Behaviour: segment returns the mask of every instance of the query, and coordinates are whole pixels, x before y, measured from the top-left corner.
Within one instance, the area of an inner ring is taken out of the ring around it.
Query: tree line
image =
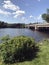
[[[25,28],[25,24],[23,23],[19,23],[15,24],[15,23],[12,24],[6,23],[2,21],[0,21],[0,28]]]

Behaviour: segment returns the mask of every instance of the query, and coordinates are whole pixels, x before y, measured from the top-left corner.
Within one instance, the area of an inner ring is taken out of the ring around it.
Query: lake
[[[44,33],[44,32],[35,31],[25,28],[27,29],[23,28],[25,29],[21,28],[23,29],[19,28],[21,29],[15,28],[1,28],[0,31],[0,37],[2,37],[8,35],[11,37],[25,35],[23,36],[28,36],[34,38],[36,42],[37,41],[38,42],[44,39],[45,39],[49,38],[49,34]]]

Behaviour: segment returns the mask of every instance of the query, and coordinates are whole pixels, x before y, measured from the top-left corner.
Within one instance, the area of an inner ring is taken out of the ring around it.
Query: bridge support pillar
[[[37,26],[35,24],[35,30],[37,30]]]

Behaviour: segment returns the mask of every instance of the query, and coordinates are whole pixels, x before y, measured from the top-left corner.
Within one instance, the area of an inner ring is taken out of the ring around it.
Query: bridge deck
[[[49,27],[49,23],[45,24],[38,24],[26,25],[30,27],[36,27],[34,26],[39,27]]]
[[[49,23],[45,23],[47,24],[37,24],[27,25],[28,28],[33,28],[37,29],[42,28],[49,28]]]

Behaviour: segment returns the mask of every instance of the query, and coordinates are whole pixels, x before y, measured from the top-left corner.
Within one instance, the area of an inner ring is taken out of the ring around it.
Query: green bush
[[[12,38],[14,39],[6,40],[6,42],[0,44],[0,52],[2,53],[0,53],[2,56],[3,61],[6,63],[12,63],[20,61],[29,60],[30,60],[36,56],[36,51],[38,50],[35,42],[34,39],[24,36],[20,36],[16,37]]]
[[[7,36],[5,36],[1,38],[1,41],[5,41],[10,40],[10,38],[8,34]]]

